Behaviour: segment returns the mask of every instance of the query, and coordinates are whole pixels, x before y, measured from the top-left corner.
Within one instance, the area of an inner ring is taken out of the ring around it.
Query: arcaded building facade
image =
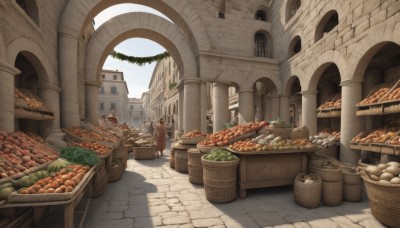
[[[337,0],[325,1],[275,0],[189,1],[169,0],[155,1],[133,0],[98,0],[92,1],[72,0],[46,1],[42,0],[20,1],[9,0],[0,2],[0,73],[2,80],[0,87],[0,130],[15,131],[13,90],[16,78],[27,69],[37,82],[32,90],[38,94],[55,113],[55,119],[49,124],[43,124],[41,131],[48,134],[61,128],[78,125],[83,118],[96,122],[98,115],[98,95],[101,79],[101,71],[106,57],[117,44],[129,38],[139,37],[153,40],[167,49],[176,63],[176,68],[179,74],[177,114],[177,129],[187,131],[195,128],[202,129],[207,123],[203,117],[207,115],[207,83],[213,83],[213,110],[214,122],[221,124],[230,117],[229,105],[235,103],[229,99],[229,87],[234,87],[237,94],[237,114],[239,123],[260,119],[273,119],[278,116],[287,122],[294,122],[308,126],[312,135],[325,125],[341,129],[341,160],[355,162],[360,154],[349,149],[349,141],[365,127],[371,127],[377,121],[361,120],[356,115],[355,105],[372,90],[377,83],[394,81],[399,78],[400,30],[400,5],[398,1]],[[137,3],[156,9],[171,19],[174,23],[152,14],[135,12],[116,16],[94,31],[90,31],[92,20],[97,14],[111,6],[119,3]],[[317,117],[316,108],[324,99],[338,92],[342,96],[341,118],[320,121]],[[166,107],[160,107],[158,112],[163,113]]]

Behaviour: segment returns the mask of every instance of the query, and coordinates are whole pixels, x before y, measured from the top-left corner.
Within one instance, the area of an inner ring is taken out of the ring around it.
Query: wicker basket
[[[360,175],[364,181],[366,188],[372,214],[376,219],[382,223],[391,227],[400,227],[400,221],[399,217],[400,211],[400,186],[391,184],[384,184],[371,180],[366,174]]]
[[[170,167],[174,169],[175,169],[175,158],[174,160],[175,153],[175,149],[171,148],[169,162],[170,160]]]
[[[123,157],[125,153],[127,153],[124,146],[120,145],[120,146],[114,149],[113,152],[113,158],[119,158]]]
[[[199,137],[195,137],[191,138],[187,137],[181,137],[180,139],[182,144],[196,145],[198,143],[202,141],[206,138],[206,136],[203,136]]]
[[[309,137],[309,129],[306,127],[303,127],[295,129],[290,132],[290,139],[294,140],[295,139],[308,139]]]
[[[134,147],[134,154],[135,160],[148,160],[155,159],[156,151],[155,152],[155,147]]]
[[[101,195],[105,192],[107,186],[109,175],[105,169],[98,169],[96,173],[93,178],[92,183],[92,197],[97,197]]]
[[[269,130],[271,134],[274,134],[275,136],[279,136],[284,139],[289,139],[291,137],[291,133],[292,129],[290,128],[270,128]]]
[[[188,173],[188,157],[187,150],[180,150],[176,149],[175,152],[174,163],[175,161],[175,170],[182,173]]]
[[[201,160],[201,156],[204,155],[198,151],[198,149],[193,148],[188,150],[188,165],[189,181],[194,184],[203,184],[203,169]]]
[[[115,182],[119,180],[121,178],[122,174],[124,171],[125,170],[123,164],[118,164],[120,165],[112,166],[109,173],[109,177],[108,182]]]
[[[223,149],[227,147],[225,146],[216,147],[204,146],[197,144],[197,146],[196,146],[200,153],[206,154],[211,152],[214,149],[219,149],[217,148]]]
[[[202,185],[204,184],[203,179],[203,167],[201,166],[199,166],[188,164],[188,168],[189,178],[190,183],[195,184]]]
[[[237,192],[237,168],[240,160],[228,161],[211,161],[205,160],[203,155],[201,159],[203,167],[203,178],[206,197],[210,202],[222,203],[226,203],[232,201],[236,198]]]
[[[303,178],[306,174],[303,173],[298,175],[295,179],[294,186],[294,198],[296,203],[306,208],[315,208],[319,206],[320,204],[321,198],[322,184],[322,180],[319,176],[312,174],[308,175],[311,176],[314,180],[315,178],[316,182],[311,184],[305,184],[304,182],[300,181],[300,178]]]

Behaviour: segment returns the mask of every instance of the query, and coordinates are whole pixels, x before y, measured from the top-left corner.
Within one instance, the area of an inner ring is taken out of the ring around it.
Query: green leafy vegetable
[[[100,160],[98,156],[98,155],[91,151],[83,148],[77,147],[67,147],[61,150],[61,157],[64,158],[70,162],[76,163],[79,164],[93,166],[97,166],[100,164]]]

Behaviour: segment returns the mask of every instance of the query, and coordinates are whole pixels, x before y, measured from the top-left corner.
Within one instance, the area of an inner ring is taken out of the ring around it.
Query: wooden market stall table
[[[53,201],[31,202],[9,203],[3,204],[5,205],[0,206],[0,209],[6,208],[29,207],[33,207],[33,220],[35,225],[38,225],[42,216],[44,212],[48,206],[64,206],[64,228],[74,228],[74,212],[75,208],[79,203],[85,194],[87,189],[91,189],[91,182],[93,177],[96,172],[96,167],[92,167],[85,175],[87,175],[87,178],[81,180],[84,181],[79,188],[71,198],[67,200]],[[82,226],[85,217],[90,203],[90,197],[85,205],[85,209],[80,226]]]
[[[310,149],[289,150],[267,151],[258,151],[240,152],[228,149],[230,151],[239,157],[240,159],[238,171],[238,179],[239,195],[241,199],[245,198],[247,189],[263,188],[277,186],[292,185],[296,176],[301,173],[307,173],[308,158],[308,154],[318,149],[316,148],[308,148]]]

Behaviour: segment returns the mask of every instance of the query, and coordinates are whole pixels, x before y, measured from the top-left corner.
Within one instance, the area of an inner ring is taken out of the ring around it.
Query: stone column
[[[254,110],[254,90],[250,89],[246,89],[238,91],[239,95],[239,103],[238,101],[239,109],[239,117],[238,115],[239,120],[239,124],[242,124],[254,121],[255,117]]]
[[[47,129],[47,126],[41,126],[41,135],[47,135],[49,134],[48,130],[51,130],[51,132],[58,131],[60,130],[60,99],[59,99],[61,89],[56,86],[49,84],[45,84],[47,85],[39,85],[38,90],[38,95],[45,103],[48,107],[54,114],[54,120],[49,123],[51,129]],[[48,124],[44,124],[42,125],[46,125]]]
[[[98,119],[99,101],[99,83],[97,82],[93,82],[85,81],[85,110],[86,108],[85,116],[88,121],[92,123],[98,123]]]
[[[201,82],[201,116],[200,114],[201,128],[199,129],[202,133],[206,133],[207,131],[207,126],[208,122],[206,118],[207,114],[207,96],[208,98],[207,89],[207,82]]]
[[[0,113],[0,130],[5,131],[9,133],[14,132],[14,103],[14,81],[15,75],[20,74],[20,71],[7,63],[3,62],[0,62],[0,81],[1,79],[0,88],[0,106],[1,104]]]
[[[201,97],[200,99],[201,91],[201,85],[200,87],[201,82],[198,80],[194,79],[184,80],[184,115],[184,120],[183,129],[186,133],[186,131],[190,131],[194,129],[200,129],[201,127],[201,122],[200,118],[201,113],[200,109],[201,103],[200,105]]]
[[[279,116],[280,118],[280,100],[279,96],[270,96],[270,120],[276,120]]]
[[[340,158],[342,162],[348,163],[355,164],[359,161],[360,157],[360,152],[350,149],[350,142],[357,134],[361,132],[362,128],[361,121],[356,115],[356,109],[355,105],[361,101],[362,91],[362,86],[361,81],[355,81],[350,80],[341,82],[342,92],[342,98],[341,115],[341,130],[340,145]]]
[[[290,125],[290,118],[289,101],[289,96],[287,95],[281,95],[280,98],[280,119],[284,121],[287,125]]]
[[[229,90],[228,92],[229,87],[227,84],[221,83],[214,83],[213,86],[213,111],[214,116],[213,127],[213,132],[217,132],[223,129],[225,123],[229,121],[230,120],[229,107]]]
[[[315,91],[302,91],[302,125],[303,125],[309,128],[309,134],[314,136],[317,132],[317,115],[316,111],[317,107],[317,91],[313,90]]]
[[[263,118],[266,120],[271,120],[271,111],[270,113],[271,107],[270,96],[268,95],[263,95]]]
[[[78,71],[77,67],[78,61],[77,62],[78,39],[72,35],[61,33],[60,32],[58,37],[59,41],[59,53],[62,52],[63,54],[59,56],[59,60],[58,64],[59,68],[59,74],[60,86],[62,90],[61,95],[60,104],[62,116],[61,117],[61,126],[65,128],[79,126],[80,124],[79,102],[78,97],[78,77],[77,73]]]
[[[178,131],[183,131],[184,109],[184,91],[183,84],[181,83],[178,88],[179,93],[178,106]]]
[[[255,120],[258,121],[262,120],[264,119],[264,115],[263,100],[263,93],[256,93],[255,96],[255,103],[256,111],[255,109],[256,115]]]

